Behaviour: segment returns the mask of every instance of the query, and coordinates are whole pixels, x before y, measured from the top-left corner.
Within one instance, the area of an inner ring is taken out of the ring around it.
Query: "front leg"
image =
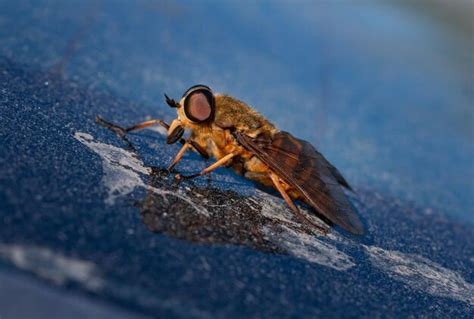
[[[171,172],[173,169],[178,163],[182,158],[184,154],[191,146],[189,139],[188,141],[186,141],[180,150],[177,154],[175,158],[172,162],[167,168],[168,172]]]
[[[109,122],[105,120],[99,116],[97,116],[95,120],[97,124],[101,125],[114,132],[121,137],[124,137],[127,133],[145,128],[151,126],[156,125],[160,125],[166,128],[167,129],[169,129],[169,125],[162,120],[158,119],[142,122],[127,128],[124,128],[117,125]]]
[[[237,153],[230,153],[228,154],[200,172],[196,174],[188,175],[185,176],[178,174],[176,176],[177,179],[190,179],[201,176],[205,175],[220,167],[224,165],[231,159],[235,156],[239,154]]]
[[[164,120],[156,119],[147,121],[136,124],[127,128],[123,128],[115,124],[109,122],[105,120],[98,115],[95,120],[97,124],[103,126],[117,134],[121,138],[126,140],[129,143],[126,139],[126,134],[137,130],[156,125],[160,125],[169,131],[170,125],[163,121]],[[189,140],[190,146],[197,151],[200,155],[206,159],[208,159],[209,155],[206,150],[201,147],[200,145],[193,141]],[[178,141],[182,144],[185,145],[187,141],[181,137]]]

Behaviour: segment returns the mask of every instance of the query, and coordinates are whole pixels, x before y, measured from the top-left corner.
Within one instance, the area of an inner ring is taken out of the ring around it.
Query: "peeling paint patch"
[[[331,243],[320,240],[315,234],[309,234],[301,229],[299,223],[295,221],[293,215],[283,202],[268,194],[257,189],[257,195],[250,197],[261,205],[261,210],[259,213],[272,220],[277,224],[284,223],[276,229],[265,226],[262,229],[263,233],[269,238],[271,242],[293,256],[314,263],[341,271],[346,271],[356,265],[352,258],[339,250]],[[302,213],[306,213],[306,217],[310,219],[315,223],[323,227],[325,227],[321,220],[312,217],[312,215],[307,213],[305,209],[301,209]],[[337,234],[331,234],[331,238],[339,238]]]
[[[474,306],[474,285],[465,281],[463,277],[457,273],[438,264],[428,259],[415,254],[406,254],[396,251],[385,250],[381,248],[372,246],[364,246],[373,264],[394,279],[402,282],[413,288],[435,296],[444,297],[462,301]]]
[[[139,174],[148,175],[152,171],[147,167],[145,167],[143,163],[134,153],[105,143],[95,142],[93,137],[89,134],[80,132],[76,132],[74,136],[78,141],[85,145],[101,157],[102,161],[103,173],[102,182],[108,191],[108,195],[105,202],[110,205],[114,204],[117,198],[124,196],[130,193],[137,187],[146,187]]]

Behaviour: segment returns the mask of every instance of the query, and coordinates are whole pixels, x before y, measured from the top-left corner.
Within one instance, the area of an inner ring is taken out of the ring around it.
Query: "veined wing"
[[[327,161],[310,143],[296,138],[287,132],[277,132],[273,136],[262,134],[255,138],[250,137],[241,132],[237,131],[233,134],[241,144],[248,150],[252,152],[282,179],[300,193],[306,201],[310,205],[330,221],[355,234],[363,234],[362,224],[346,197],[341,186],[351,188],[336,168]]]

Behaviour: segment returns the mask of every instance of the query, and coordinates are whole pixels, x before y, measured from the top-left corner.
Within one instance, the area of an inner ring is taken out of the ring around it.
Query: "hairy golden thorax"
[[[235,140],[230,129],[244,132],[249,136],[255,137],[262,133],[272,134],[278,131],[272,123],[271,123],[259,113],[245,103],[226,95],[215,95],[216,110],[214,120],[205,125],[201,124],[195,124],[187,119],[182,108],[178,109],[179,118],[184,126],[191,130],[191,138],[203,147],[212,155],[218,159],[231,152],[236,148],[241,149],[244,157],[246,152]]]
[[[228,154],[235,153],[240,154],[227,165],[231,167],[238,173],[244,175],[248,178],[267,185],[272,184],[267,175],[262,174],[268,172],[268,167],[253,154],[244,148],[237,142],[232,133],[233,129],[243,132],[249,136],[255,137],[263,133],[271,135],[278,132],[277,128],[259,113],[245,103],[231,96],[218,94],[220,95],[215,95],[215,102],[216,110],[214,120],[205,125],[201,124],[195,124],[187,119],[182,108],[178,108],[178,116],[183,126],[191,130],[191,134],[190,138],[197,143],[216,159],[220,159]]]

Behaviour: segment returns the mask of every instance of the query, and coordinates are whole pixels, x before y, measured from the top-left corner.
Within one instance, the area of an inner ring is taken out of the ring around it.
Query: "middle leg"
[[[175,158],[172,162],[167,168],[168,172],[171,172],[173,169],[178,163],[182,158],[184,154],[191,146],[189,142],[190,141],[186,141],[180,150],[177,154]]]
[[[176,176],[177,179],[189,179],[205,175],[220,167],[224,165],[231,159],[238,154],[236,153],[229,153],[208,167],[204,169],[200,172],[196,174],[188,175],[185,176],[178,174]]]

